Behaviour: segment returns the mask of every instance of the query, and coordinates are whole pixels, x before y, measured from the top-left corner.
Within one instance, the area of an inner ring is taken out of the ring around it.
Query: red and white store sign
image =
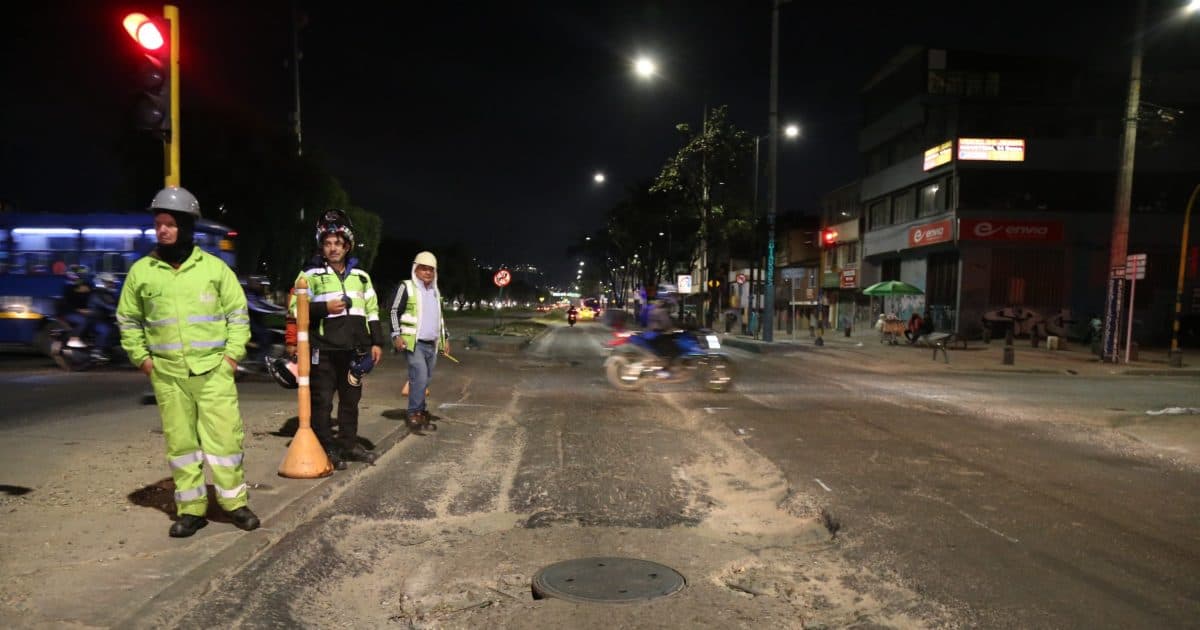
[[[998,220],[961,219],[959,239],[966,240],[1040,241],[1045,242],[1055,242],[1063,240],[1064,233],[1062,221]]]
[[[908,247],[917,247],[952,241],[954,237],[953,232],[953,222],[949,219],[943,220],[910,228],[908,235]]]

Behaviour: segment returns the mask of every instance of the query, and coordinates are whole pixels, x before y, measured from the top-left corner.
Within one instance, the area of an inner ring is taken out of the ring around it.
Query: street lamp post
[[[775,297],[774,273],[775,257],[775,235],[778,135],[778,67],[779,45],[779,14],[780,6],[784,0],[774,0],[772,10],[772,29],[768,129],[768,184],[767,188],[768,204],[767,212],[768,226],[768,238],[765,297],[762,321],[763,331],[762,341],[773,342],[773,336]]]
[[[1117,275],[1118,270],[1124,270],[1127,256],[1133,174],[1136,149],[1137,121],[1140,97],[1146,5],[1146,0],[1139,0],[1136,11],[1134,36],[1129,86],[1125,113],[1121,155],[1110,241],[1110,273],[1107,288],[1102,346],[1102,352],[1105,359],[1118,360],[1118,345],[1124,278]]]
[[[1185,212],[1182,230],[1180,255],[1178,269],[1174,318],[1172,328],[1172,337],[1169,355],[1169,365],[1173,367],[1182,367],[1182,353],[1179,346],[1179,332],[1181,325],[1182,296],[1184,287],[1190,216],[1193,206],[1200,191],[1200,184],[1197,184],[1191,194]]]

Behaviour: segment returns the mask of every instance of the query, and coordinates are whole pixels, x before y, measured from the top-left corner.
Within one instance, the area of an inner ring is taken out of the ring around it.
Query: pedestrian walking
[[[316,225],[316,241],[320,251],[315,255],[309,268],[301,273],[307,280],[310,295],[308,332],[312,347],[310,382],[312,401],[312,427],[336,470],[345,470],[347,460],[373,464],[377,455],[358,442],[358,406],[361,399],[363,377],[381,362],[384,339],[379,317],[377,296],[368,272],[357,268],[357,260],[350,256],[354,247],[353,227],[349,217],[341,210],[333,209],[322,214]],[[331,414],[335,392],[338,398],[337,437],[333,435]],[[294,313],[297,301],[293,294],[288,310]]]
[[[219,504],[238,528],[248,531],[258,528],[260,521],[249,508],[243,465],[243,430],[234,378],[237,362],[244,357],[250,333],[246,297],[236,275],[223,261],[194,245],[194,225],[201,215],[197,199],[184,188],[168,187],[158,193],[151,204],[157,241],[155,250],[131,265],[116,308],[122,346],[133,364],[149,377],[161,416],[169,466],[174,480],[177,518],[168,531],[171,537],[188,537],[207,524],[208,502],[203,465],[207,461]]]
[[[418,430],[429,425],[425,392],[431,380],[439,352],[450,355],[449,339],[442,314],[440,293],[437,284],[437,259],[431,252],[421,251],[414,259],[411,279],[403,282],[397,292],[390,311],[393,346],[396,352],[403,352],[409,367],[409,390],[406,423],[411,430]]]

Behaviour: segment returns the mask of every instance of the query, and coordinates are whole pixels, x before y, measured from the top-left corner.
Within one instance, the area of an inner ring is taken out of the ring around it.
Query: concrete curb
[[[351,463],[347,470],[336,472],[290,502],[281,504],[275,513],[260,515],[265,522],[270,522],[272,527],[246,533],[197,567],[178,577],[144,604],[112,626],[120,628],[161,628],[174,617],[165,613],[191,607],[182,605],[198,602],[214,580],[236,572],[309,519],[323,504],[368,471],[372,466]],[[381,457],[410,434],[402,420],[396,420],[398,426],[377,442],[374,451]]]

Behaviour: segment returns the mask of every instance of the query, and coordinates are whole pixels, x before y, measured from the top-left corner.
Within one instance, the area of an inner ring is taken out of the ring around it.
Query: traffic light
[[[822,229],[820,235],[821,247],[833,247],[837,242],[838,236],[838,232],[832,228]]]
[[[139,65],[137,77],[138,86],[141,91],[135,111],[135,122],[138,128],[150,131],[168,142],[171,136],[171,55],[172,43],[168,38],[169,29],[165,20],[152,18],[140,13],[130,13],[123,19],[123,26],[137,45],[144,61]]]

